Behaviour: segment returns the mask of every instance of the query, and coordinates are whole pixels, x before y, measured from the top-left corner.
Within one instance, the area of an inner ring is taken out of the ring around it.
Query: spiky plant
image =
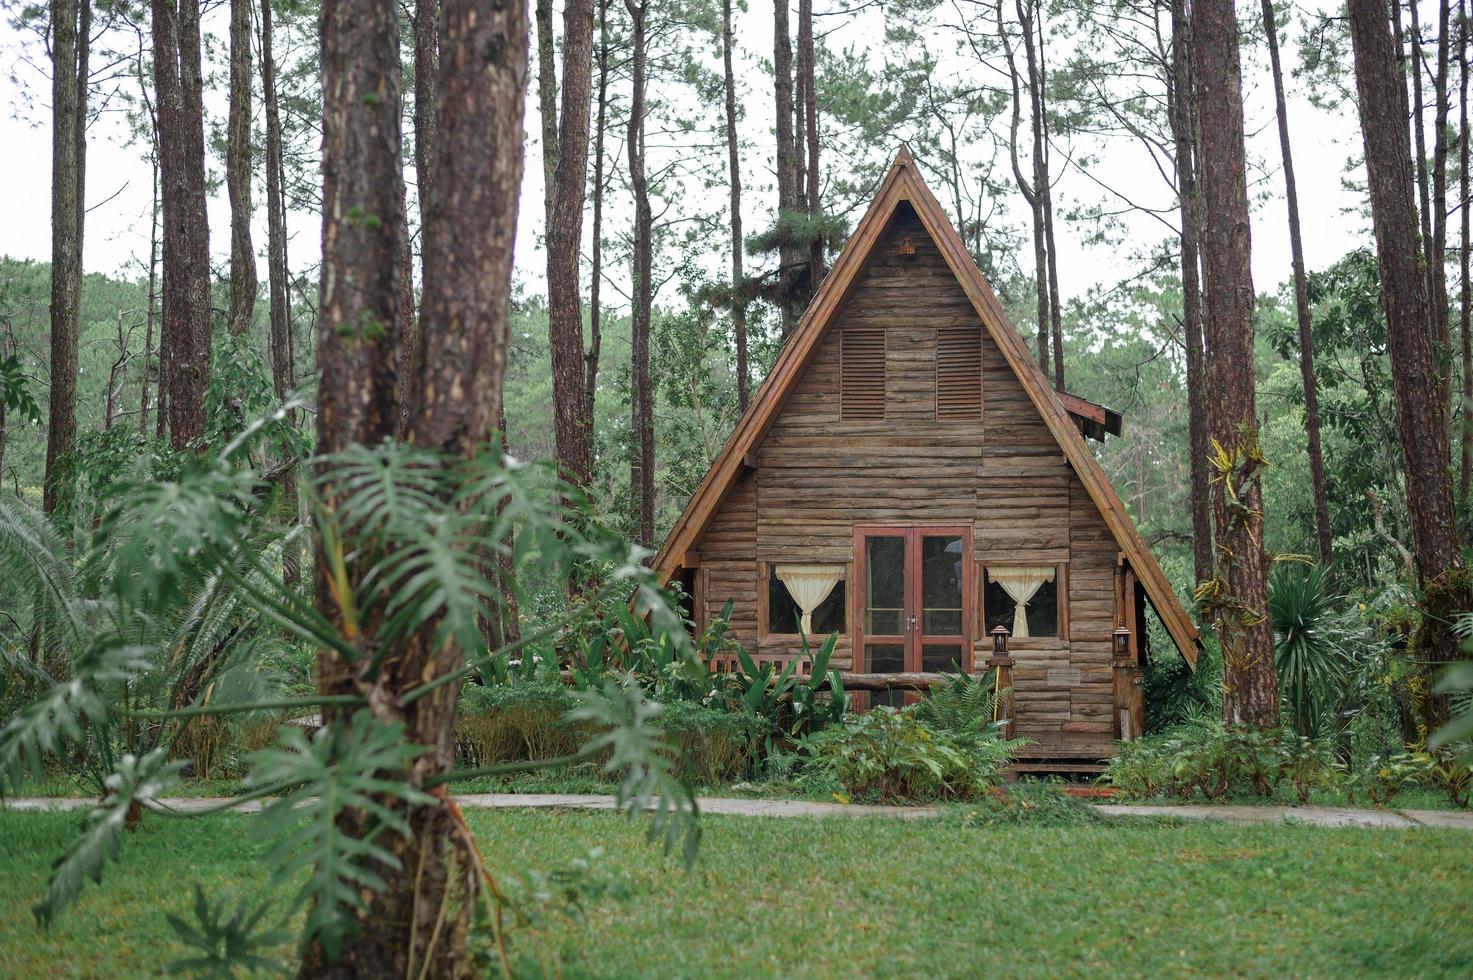
[[[1345,682],[1350,661],[1347,649],[1352,640],[1346,628],[1341,607],[1343,600],[1332,591],[1328,568],[1296,562],[1280,562],[1270,574],[1268,604],[1274,627],[1276,658],[1283,715],[1297,734],[1311,738],[1324,733],[1324,728],[1334,710],[1337,693]]]

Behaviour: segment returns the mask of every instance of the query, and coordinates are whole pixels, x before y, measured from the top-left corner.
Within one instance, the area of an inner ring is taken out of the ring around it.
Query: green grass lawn
[[[588,897],[577,921],[549,908],[535,928],[514,933],[513,954],[522,975],[600,976],[893,975],[1057,975],[1061,973],[1468,976],[1473,968],[1473,836],[1455,830],[1385,831],[1215,824],[1099,823],[1060,826],[975,824],[960,810],[936,820],[706,818],[700,863],[690,874],[643,839],[642,828],[613,813],[466,812],[492,866],[513,893],[520,872],[558,870],[596,847],[605,851],[588,876]],[[213,894],[259,895],[265,880],[249,816],[225,815],[186,821],[149,817],[123,847],[123,860],[47,933],[38,932],[29,909],[78,820],[76,814],[0,813],[0,963],[9,976],[142,976],[179,954],[163,913],[187,914],[196,879]]]

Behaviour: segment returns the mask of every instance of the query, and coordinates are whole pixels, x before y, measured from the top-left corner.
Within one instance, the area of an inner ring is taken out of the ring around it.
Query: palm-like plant
[[[1346,680],[1350,660],[1346,649],[1351,641],[1340,606],[1343,600],[1331,589],[1328,568],[1286,561],[1275,566],[1269,580],[1268,603],[1274,627],[1277,668],[1282,709],[1292,728],[1301,736],[1318,736],[1334,711],[1337,693]]]
[[[573,494],[541,467],[523,466],[494,453],[453,461],[399,443],[356,448],[316,465],[333,486],[313,488],[316,539],[335,616],[330,620],[306,597],[282,585],[281,552],[289,532],[277,526],[246,448],[255,430],[249,429],[212,461],[191,463],[177,479],[138,484],[115,499],[86,553],[75,561],[46,518],[15,499],[0,499],[0,571],[35,598],[36,622],[47,651],[47,670],[28,669],[36,695],[0,729],[0,796],[64,752],[79,753],[101,799],[53,875],[36,915],[54,918],[117,853],[118,836],[178,782],[180,736],[192,719],[266,711],[292,716],[328,708],[328,723],[311,736],[286,727],[277,746],[251,755],[243,799],[278,799],[260,818],[282,881],[302,881],[296,905],[310,908],[305,928],[331,952],[353,924],[352,911],[397,860],[381,842],[405,830],[404,813],[433,799],[425,791],[471,773],[451,773],[417,785],[408,776],[423,747],[405,743],[401,727],[370,707],[370,695],[408,704],[530,644],[550,642],[613,598],[627,601],[652,632],[684,654],[689,642],[679,615],[635,550],[585,514],[571,514],[562,503]],[[607,730],[576,759],[612,750],[610,764],[627,772],[618,794],[632,815],[659,799],[650,834],[695,846],[695,804],[647,722],[657,710],[634,686],[609,683],[584,713]],[[577,563],[600,573],[599,583],[581,604],[502,650],[487,650],[479,622],[505,601],[481,571],[514,538],[517,561]],[[362,693],[283,697],[264,668],[287,637],[367,667]],[[373,691],[374,669],[396,646],[425,631],[464,650],[466,666],[405,691]],[[250,935],[216,936],[228,948],[253,949]],[[237,916],[243,930],[266,928],[263,916]],[[226,928],[218,915],[199,923],[196,932]],[[345,816],[369,833],[345,832]],[[349,555],[358,574],[345,574]]]

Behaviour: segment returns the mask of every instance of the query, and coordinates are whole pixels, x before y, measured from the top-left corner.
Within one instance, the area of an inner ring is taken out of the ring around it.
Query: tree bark
[[[416,0],[413,21],[414,49],[414,156],[421,229],[421,283],[427,279],[429,262],[423,237],[424,229],[431,221],[439,188],[435,178],[437,131],[436,111],[439,64],[439,0]],[[401,318],[400,363],[402,426],[406,435],[410,422],[409,413],[418,400],[416,386],[418,378],[417,362],[419,326],[413,310],[413,261],[407,231],[402,273],[404,299]]]
[[[1037,137],[1041,146],[1041,178],[1036,189],[1041,198],[1043,226],[1047,264],[1047,281],[1049,293],[1049,313],[1055,388],[1060,391],[1065,391],[1064,347],[1062,339],[1061,302],[1057,268],[1056,245],[1052,197],[1052,183],[1047,106],[1047,74],[1042,14],[1042,4],[1035,3],[1032,8],[1033,21],[1025,28],[1030,34],[1037,29],[1036,83],[1033,87]]]
[[[1416,643],[1421,659],[1436,664],[1457,658],[1460,643],[1451,628],[1454,612],[1468,608],[1468,586],[1461,559],[1451,483],[1446,404],[1438,395],[1438,373],[1428,324],[1430,313],[1413,193],[1414,170],[1405,138],[1406,95],[1396,67],[1394,41],[1381,0],[1351,0],[1348,7],[1371,209],[1381,276],[1382,303],[1386,319],[1414,556],[1422,588],[1424,613]],[[1446,713],[1446,698],[1436,698],[1426,716],[1430,724],[1438,723]]]
[[[739,411],[745,414],[750,400],[747,323],[747,305],[742,295],[744,284],[740,162],[733,60],[734,40],[732,22],[732,0],[722,0],[723,26],[722,40],[726,131],[728,158],[731,246],[731,311],[736,353],[736,376]]]
[[[547,271],[549,302],[549,324],[557,453],[560,475],[577,486],[588,484],[592,467],[592,407],[584,402],[585,362],[579,268],[583,213],[587,178],[593,13],[591,0],[566,0],[564,11],[564,58],[557,155],[551,213],[547,229]]]
[[[1416,151],[1416,171],[1419,196],[1422,247],[1429,263],[1426,272],[1430,275],[1430,266],[1432,235],[1431,217],[1432,207],[1426,162],[1427,158],[1425,134],[1424,99],[1422,83],[1422,40],[1420,32],[1419,5],[1415,0],[1407,0],[1407,8],[1410,19],[1410,40],[1407,68],[1410,74],[1413,96],[1413,113],[1410,117]],[[1397,5],[1403,0],[1391,0]]]
[[[260,36],[262,90],[266,130],[266,200],[268,223],[268,242],[269,346],[274,394],[283,403],[297,387],[291,353],[291,314],[287,247],[283,144],[273,48],[272,0],[261,0]],[[299,518],[297,475],[294,467],[283,475],[281,484],[285,519],[294,524]],[[284,558],[284,583],[294,588],[299,580],[296,549],[292,548]],[[294,409],[288,416],[295,425],[296,413]]]
[[[652,311],[652,220],[644,158],[644,139],[646,104],[646,0],[624,0],[632,21],[632,93],[627,131],[628,163],[635,208],[633,259],[632,320],[632,425],[636,446],[631,458],[631,486],[637,498],[637,543],[646,548],[654,546],[654,438],[649,357]]]
[[[1222,649],[1224,676],[1223,718],[1225,722],[1273,729],[1279,723],[1279,710],[1272,624],[1267,611],[1267,564],[1263,543],[1263,503],[1255,403],[1254,308],[1238,30],[1233,0],[1195,0],[1191,13],[1201,131],[1201,177],[1207,221],[1202,242],[1205,323],[1214,394],[1213,436],[1225,461],[1213,485],[1218,565],[1217,577],[1205,606],[1214,616]]]
[[[145,322],[145,338],[143,367],[140,379],[139,419],[139,436],[147,436],[149,412],[149,384],[153,369],[152,360],[154,349],[158,277],[159,229],[158,153],[156,143],[150,149],[151,163],[151,185],[152,199],[150,215],[150,244]]]
[[[1305,421],[1318,554],[1322,564],[1329,565],[1333,559],[1332,532],[1328,508],[1325,470],[1322,451],[1316,375],[1314,369],[1313,336],[1295,176],[1273,0],[1262,0],[1262,9],[1275,93],[1278,131],[1283,166],[1300,355],[1300,366],[1305,402]]]
[[[1186,0],[1172,0],[1172,62],[1168,92],[1181,217],[1180,260],[1183,301],[1182,317],[1188,406],[1192,528],[1195,581],[1200,584],[1213,578],[1211,485],[1209,472],[1211,396],[1207,372],[1200,299],[1199,244],[1201,232],[1201,202],[1197,179],[1197,134],[1192,46]]]
[[[1428,256],[1429,298],[1438,347],[1435,351],[1442,397],[1451,412],[1451,383],[1452,351],[1446,270],[1447,208],[1447,137],[1450,0],[1440,0],[1436,66],[1433,90],[1434,102],[1434,131],[1431,185],[1432,203],[1432,231],[1426,246]]]
[[[52,238],[49,413],[43,489],[43,510],[51,514],[67,497],[69,458],[76,444],[76,410],[85,201],[85,139],[87,107],[90,0],[53,0],[51,5],[52,91]]]
[[[806,201],[810,232],[807,286],[802,301],[805,308],[817,290],[825,274],[824,238],[818,232],[821,214],[821,199],[819,127],[816,91],[816,64],[812,0],[799,0],[799,21],[798,36],[800,73],[803,80],[804,122],[806,129],[807,164],[806,169]]]
[[[776,158],[778,193],[778,212],[779,260],[778,285],[782,332],[785,339],[799,320],[802,310],[797,304],[799,285],[808,257],[797,242],[793,225],[795,219],[804,209],[799,178],[800,163],[794,129],[793,60],[789,21],[789,0],[773,0],[774,20],[774,79]]]
[[[247,334],[252,324],[258,284],[251,230],[252,207],[251,184],[253,166],[252,119],[252,0],[230,0],[231,19],[229,49],[230,69],[226,164],[226,179],[231,215],[230,287],[228,325],[229,332],[235,336]]]
[[[1009,156],[1015,180],[1031,211],[1034,247],[1037,329],[1037,358],[1046,378],[1050,372],[1050,341],[1049,290],[1047,278],[1047,251],[1039,176],[1041,165],[1038,119],[1032,108],[1036,105],[1030,88],[1030,126],[1034,136],[1032,181],[1024,175],[1019,152],[1019,131],[1021,127],[1022,95],[1020,78],[1012,45],[1004,21],[1003,6],[1000,1],[995,9],[998,37],[1004,51],[1011,85],[1012,105],[1009,145]],[[1027,51],[1032,52],[1031,30],[1022,0],[1015,0],[1015,7],[1026,38]],[[1034,78],[1030,58],[1030,81]]]
[[[603,272],[603,207],[605,176],[606,127],[609,73],[607,19],[608,0],[598,0],[598,87],[594,143],[595,157],[593,183],[593,204],[590,291],[590,326],[588,348],[585,355],[584,396],[589,418],[593,418],[595,410],[602,335],[601,284]]]
[[[1459,118],[1460,280],[1460,330],[1462,357],[1462,433],[1461,444],[1462,456],[1460,496],[1466,506],[1473,480],[1473,414],[1469,411],[1473,404],[1473,331],[1469,320],[1473,315],[1473,285],[1470,281],[1470,189],[1470,162],[1468,102],[1469,77],[1468,48],[1469,21],[1467,0],[1460,0],[1459,21]]]
[[[393,438],[399,425],[398,340],[404,224],[398,10],[390,0],[325,0],[320,18],[323,104],[322,269],[317,333],[319,454],[337,453],[355,444],[375,444]],[[320,944],[310,944],[303,954],[299,977],[341,977],[405,975],[410,957],[414,885],[403,880],[404,871],[382,870],[387,887],[369,896],[362,929],[348,939],[338,960],[330,961]],[[359,688],[354,666],[333,651],[321,650],[317,659],[317,683],[323,693],[335,694]],[[324,617],[341,624],[343,611],[334,603],[325,542],[319,542],[315,562],[316,602]],[[438,855],[443,837],[439,811],[428,808],[410,817],[430,852]],[[431,767],[439,760],[439,740],[419,725],[405,737],[429,747],[423,762]],[[444,897],[444,867],[435,863],[424,894]],[[366,818],[351,812],[340,821],[347,834],[368,833]],[[389,666],[376,682],[393,691],[399,676],[397,658],[385,658]],[[321,469],[327,509],[335,505],[330,469]],[[349,576],[359,579],[363,573],[347,554]],[[411,846],[397,840],[388,843],[398,853]],[[453,948],[460,937],[452,930],[446,948]],[[333,721],[331,709],[323,711],[324,723]]]
[[[552,0],[535,0],[535,26],[537,45],[538,104],[541,127],[545,220],[552,221],[558,153],[558,87],[556,73],[556,56]]]
[[[190,450],[203,433],[205,424],[203,398],[209,376],[212,331],[210,295],[209,242],[206,206],[200,28],[198,0],[152,0],[154,57],[164,221],[161,350],[166,350],[168,427],[171,447],[176,451]]]

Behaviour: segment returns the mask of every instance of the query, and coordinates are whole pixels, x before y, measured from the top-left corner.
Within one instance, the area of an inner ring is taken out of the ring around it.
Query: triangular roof
[[[655,559],[654,567],[666,578],[680,567],[739,476],[749,453],[755,452],[813,355],[832,320],[843,307],[864,272],[870,256],[899,204],[909,202],[975,309],[977,315],[1021,383],[1101,514],[1180,653],[1194,668],[1199,635],[1099,463],[1087,446],[1064,404],[1029,351],[945,213],[920,176],[910,151],[902,145],[876,196],[783,347],[774,366],[681,514]]]

